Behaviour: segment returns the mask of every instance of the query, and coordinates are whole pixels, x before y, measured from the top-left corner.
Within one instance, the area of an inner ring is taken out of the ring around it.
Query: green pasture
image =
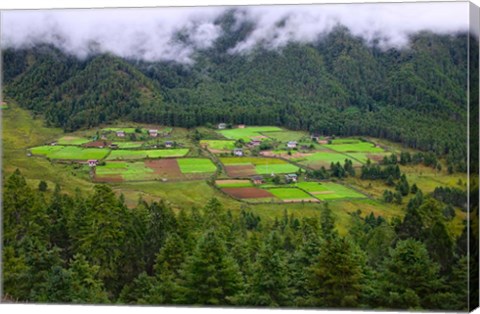
[[[269,174],[273,173],[276,174],[289,173],[293,173],[297,172],[299,168],[297,166],[287,163],[283,164],[272,164],[256,165],[255,167],[255,171],[259,174]]]
[[[202,158],[180,158],[182,159],[177,159],[177,162],[179,166],[182,173],[208,173],[215,172],[217,168],[216,167],[210,159]]]
[[[124,131],[126,133],[135,133],[136,128],[128,127],[124,128],[114,127],[110,127],[106,128],[104,128],[101,130],[107,132],[111,132]],[[141,129],[142,133],[146,131],[143,129]]]
[[[325,152],[316,152],[311,155],[293,159],[291,160],[301,164],[305,166],[313,168],[318,169],[323,166],[328,169],[331,163],[336,163],[338,162],[343,165],[346,159],[352,160],[353,165],[358,167],[361,163],[344,154],[332,152]]]
[[[91,140],[86,138],[73,136],[64,136],[59,139],[58,139],[57,143],[61,145],[81,145],[90,142]]]
[[[249,141],[255,137],[262,136],[261,132],[271,132],[282,131],[282,129],[277,127],[269,126],[259,126],[257,127],[248,127],[241,129],[241,128],[222,130],[217,131],[225,137],[229,139],[233,139],[235,140],[242,139],[245,141]]]
[[[113,150],[107,159],[108,160],[129,160],[151,158],[157,158],[178,157],[183,157],[188,153],[189,149],[166,149],[144,150],[124,150],[121,149],[117,150]]]
[[[145,143],[143,142],[137,141],[139,142],[128,141],[126,142],[117,141],[112,143],[113,144],[119,145],[117,146],[122,149],[136,148],[140,148]]]
[[[298,131],[283,130],[283,131],[268,132],[264,132],[263,135],[264,135],[281,142],[296,141],[301,141],[299,140],[308,135],[307,134],[306,132]]]
[[[323,146],[335,151],[340,152],[362,152],[377,153],[384,152],[383,148],[377,147],[373,144],[368,142],[357,142],[359,143],[349,144],[327,144],[323,145]]]
[[[235,147],[234,143],[236,142],[232,140],[201,140],[200,143],[202,145],[207,145],[209,149],[220,150],[233,150]]]
[[[117,175],[121,175],[125,181],[142,180],[154,179],[150,176],[154,174],[154,170],[150,168],[145,166],[144,161],[140,162],[107,162],[105,165],[96,167],[96,175],[99,177],[105,177]]]
[[[217,180],[216,183],[217,186],[221,188],[228,187],[234,188],[245,187],[252,187],[253,185],[250,180]]]
[[[317,198],[321,200],[348,199],[346,198],[365,198],[366,196],[350,188],[343,185],[331,182],[321,182],[323,183],[315,182],[300,182],[296,184],[300,188],[308,192],[313,194]]]
[[[273,188],[268,190],[270,192],[277,197],[283,200],[292,200],[303,199],[307,200],[309,199],[313,200],[315,199],[305,192],[299,189],[295,188]]]
[[[82,148],[75,146],[63,146],[57,145],[53,146],[49,145],[45,145],[32,148],[30,150],[33,155],[41,155],[51,159],[73,160],[77,160],[102,159],[109,153],[109,149],[92,148]]]
[[[235,165],[252,164],[256,166],[262,165],[287,164],[288,164],[288,162],[284,160],[275,158],[271,158],[251,157],[223,157],[219,160],[225,165]]]
[[[331,143],[335,145],[338,144],[356,144],[361,142],[360,140],[352,138],[344,138],[340,139],[335,139],[331,140]]]

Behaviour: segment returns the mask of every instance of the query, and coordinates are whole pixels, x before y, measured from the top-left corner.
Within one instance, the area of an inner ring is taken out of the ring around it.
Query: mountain
[[[282,49],[271,50],[259,45],[247,54],[231,53],[231,48],[254,29],[247,23],[234,27],[233,17],[226,14],[218,23],[223,27],[223,34],[211,48],[197,51],[192,64],[186,65],[173,62],[148,62],[137,60],[127,60],[108,54],[93,55],[82,61],[51,46],[39,46],[28,49],[3,51],[5,93],[28,109],[44,114],[48,123],[69,130],[93,126],[120,119],[187,127],[223,122],[256,125],[274,125],[338,135],[363,135],[381,137],[400,142],[407,146],[435,152],[439,155],[447,154],[458,170],[465,170],[466,159],[467,79],[467,34],[440,35],[427,32],[412,34],[408,47],[385,50],[375,44],[367,44],[362,38],[353,36],[348,29],[340,26],[314,43],[291,43]],[[188,40],[188,35],[179,39]]]

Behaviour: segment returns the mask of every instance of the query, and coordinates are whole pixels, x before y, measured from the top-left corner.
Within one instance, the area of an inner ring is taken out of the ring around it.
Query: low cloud
[[[52,44],[65,51],[81,58],[96,52],[109,52],[122,57],[140,59],[148,61],[174,61],[182,63],[191,63],[197,50],[210,48],[223,33],[221,26],[216,21],[232,7],[199,7],[197,8],[118,9],[45,10],[29,11],[2,11],[2,47],[22,48],[41,43]],[[291,42],[314,42],[339,25],[345,25],[354,35],[363,37],[368,43],[376,40],[384,47],[402,47],[408,43],[408,35],[423,30],[427,30],[439,33],[450,33],[468,30],[468,3],[439,3],[399,3],[270,6],[237,7],[234,12],[235,19],[234,30],[245,22],[253,23],[254,27],[251,33],[243,40],[230,49],[230,53],[247,53],[256,46],[260,45],[269,49],[278,49]]]

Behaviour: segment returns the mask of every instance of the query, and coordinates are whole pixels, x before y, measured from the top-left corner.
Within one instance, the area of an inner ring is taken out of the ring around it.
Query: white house
[[[285,174],[285,179],[287,183],[293,182],[297,182],[297,178],[298,179],[296,174],[287,174],[286,176]]]
[[[290,141],[287,143],[287,147],[290,148],[296,148],[297,146],[297,142],[295,141]]]
[[[239,148],[235,148],[233,151],[233,152],[235,156],[239,156],[239,157],[243,156],[243,149]]]
[[[173,142],[171,141],[166,141],[165,144],[166,149],[167,148],[171,148],[173,146]]]
[[[116,136],[119,137],[125,137],[125,132],[121,130],[120,131],[116,131]]]
[[[97,166],[98,160],[88,160],[88,164],[90,167],[94,167]]]
[[[157,137],[158,135],[158,130],[156,129],[152,129],[148,130],[148,132],[151,137]]]
[[[218,125],[218,129],[225,129],[226,127],[226,123],[219,123]]]

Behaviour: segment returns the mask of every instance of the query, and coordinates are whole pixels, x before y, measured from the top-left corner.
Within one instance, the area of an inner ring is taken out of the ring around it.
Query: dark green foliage
[[[45,181],[41,180],[38,186],[38,190],[43,192],[47,191],[48,187],[48,185]]]
[[[23,302],[98,304],[118,303],[129,304],[169,304],[228,305],[276,307],[281,306],[403,309],[407,308],[460,310],[466,308],[467,286],[467,228],[455,242],[445,228],[444,205],[419,190],[409,203],[405,218],[390,222],[372,213],[363,216],[361,210],[351,213],[352,222],[347,237],[340,237],[335,228],[335,213],[326,205],[319,209],[319,216],[299,219],[286,210],[274,221],[264,221],[247,210],[234,214],[224,209],[217,199],[213,199],[201,209],[183,210],[176,213],[164,203],[148,204],[142,201],[132,210],[126,207],[121,196],[117,198],[109,186],[97,185],[91,195],[65,195],[58,186],[52,194],[31,189],[22,175],[17,171],[6,179],[3,192],[4,206],[3,287],[6,298]]]

